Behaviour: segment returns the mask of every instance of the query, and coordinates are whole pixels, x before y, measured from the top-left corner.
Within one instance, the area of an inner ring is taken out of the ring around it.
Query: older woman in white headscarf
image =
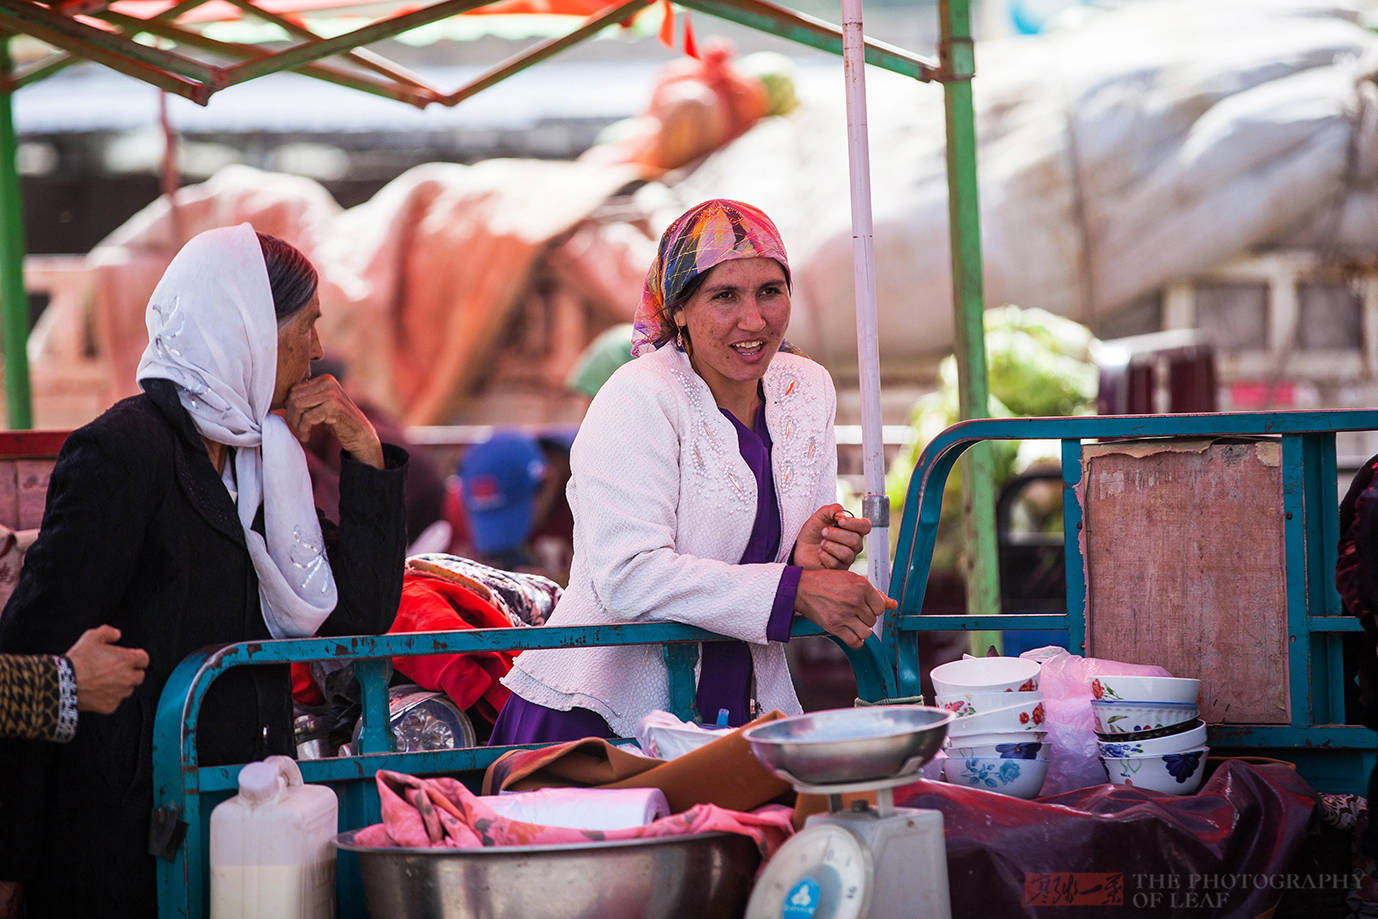
[[[62,749],[0,746],[0,880],[23,880],[30,915],[152,916],[156,913],[153,858],[149,853],[152,727],[157,699],[172,669],[190,652],[210,644],[270,638],[385,632],[394,618],[400,593],[405,542],[402,491],[406,453],[380,443],[372,427],[331,376],[310,377],[310,361],[322,355],[314,324],[320,313],[315,270],[299,251],[246,225],[204,232],[187,243],[168,268],[148,306],[149,344],[137,371],[142,394],[125,400],[67,438],[51,478],[42,528],[0,623],[0,650],[29,653],[60,651],[93,624],[110,623],[122,631],[124,643],[149,651],[148,679],[114,714],[81,719],[74,742]],[[238,668],[215,682],[208,691],[198,730],[202,763],[244,762],[294,750],[288,668]],[[344,447],[338,527],[320,523],[299,441],[320,425],[330,428]]]

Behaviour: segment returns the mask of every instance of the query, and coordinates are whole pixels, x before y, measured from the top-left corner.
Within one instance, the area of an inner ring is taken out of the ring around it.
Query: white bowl
[[[1166,702],[1173,703],[1197,703],[1201,680],[1185,678],[1133,676],[1100,676],[1092,681],[1091,692],[1094,699],[1110,701]]]
[[[960,735],[960,743],[956,742],[954,738],[950,735],[944,739],[943,748],[948,749],[958,746],[989,746],[1014,743],[1045,743],[1047,731],[1025,731],[995,732],[978,734]]]
[[[937,695],[935,701],[937,707],[953,712],[960,718],[994,709],[1039,702],[1042,698],[1041,691],[1027,691],[1002,692],[974,691],[951,695]]]
[[[1091,700],[1096,732],[1107,734],[1134,733],[1160,729],[1199,718],[1199,707],[1194,703],[1156,703],[1152,702]]]
[[[1051,745],[1042,740],[1036,741],[1027,740],[1021,735],[1016,735],[1016,739],[1008,740],[993,744],[969,744],[963,740],[961,745],[954,745],[946,750],[948,757],[961,758],[976,757],[987,758],[1026,759],[1047,760]]]
[[[1048,761],[982,757],[949,757],[943,761],[943,775],[949,783],[995,792],[1025,799],[1036,797],[1044,782],[1048,766]]]
[[[1100,755],[1106,758],[1118,758],[1175,753],[1200,747],[1207,743],[1207,727],[1203,724],[1184,732],[1146,740],[1097,741]]]
[[[932,669],[930,675],[936,694],[948,697],[954,697],[965,692],[1014,691],[1029,691],[1037,688],[1037,679],[1040,666],[1038,662],[1020,658],[1000,657],[964,658],[946,663]]]
[[[1194,749],[1152,756],[1109,758],[1101,757],[1111,783],[1155,790],[1178,795],[1192,795],[1200,788],[1210,747],[1202,746]]]
[[[994,732],[1017,732],[1046,731],[1044,702],[1040,698],[1029,703],[994,709],[954,719],[948,726],[948,735],[953,737]]]

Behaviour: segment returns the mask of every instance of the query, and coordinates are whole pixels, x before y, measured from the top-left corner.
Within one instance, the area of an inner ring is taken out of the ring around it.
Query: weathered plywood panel
[[[1289,719],[1284,545],[1279,443],[1275,439],[1252,442],[1154,441],[1090,445],[1084,450],[1083,485],[1087,577],[1089,653],[1096,657],[1163,666],[1175,676],[1201,678],[1201,717],[1212,723],[1287,723]]]
[[[37,528],[41,524],[50,474],[55,463],[55,459],[16,460],[15,465],[17,480],[19,529]]]

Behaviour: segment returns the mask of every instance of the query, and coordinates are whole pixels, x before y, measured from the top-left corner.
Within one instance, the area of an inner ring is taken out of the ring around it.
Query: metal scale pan
[[[889,705],[820,711],[757,725],[742,733],[753,753],[766,767],[804,792],[832,794],[896,786],[914,781],[920,770],[938,752],[954,713],[935,708],[912,705]]]
[[[790,782],[801,792],[827,794],[831,812],[810,817],[805,828],[787,841],[764,868],[752,892],[745,919],[947,919],[951,917],[941,812],[893,806],[892,788],[919,780],[921,767],[937,754],[954,714],[940,709],[909,705],[891,705],[816,712],[759,725],[743,732],[755,756],[771,771]],[[849,810],[842,809],[842,793],[875,790],[877,807],[858,802]]]

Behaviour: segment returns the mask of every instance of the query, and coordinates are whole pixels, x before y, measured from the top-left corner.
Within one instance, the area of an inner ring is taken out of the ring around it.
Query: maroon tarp
[[[1267,913],[1288,889],[1336,888],[1352,883],[1348,877],[1307,874],[1294,864],[1316,804],[1314,791],[1294,770],[1278,765],[1256,765],[1227,761],[1208,779],[1197,795],[1178,797],[1126,786],[1098,785],[1032,802],[937,782],[924,782],[897,790],[896,804],[940,810],[944,815],[953,917],[1030,917],[1079,919],[1181,916],[1253,918]]]

